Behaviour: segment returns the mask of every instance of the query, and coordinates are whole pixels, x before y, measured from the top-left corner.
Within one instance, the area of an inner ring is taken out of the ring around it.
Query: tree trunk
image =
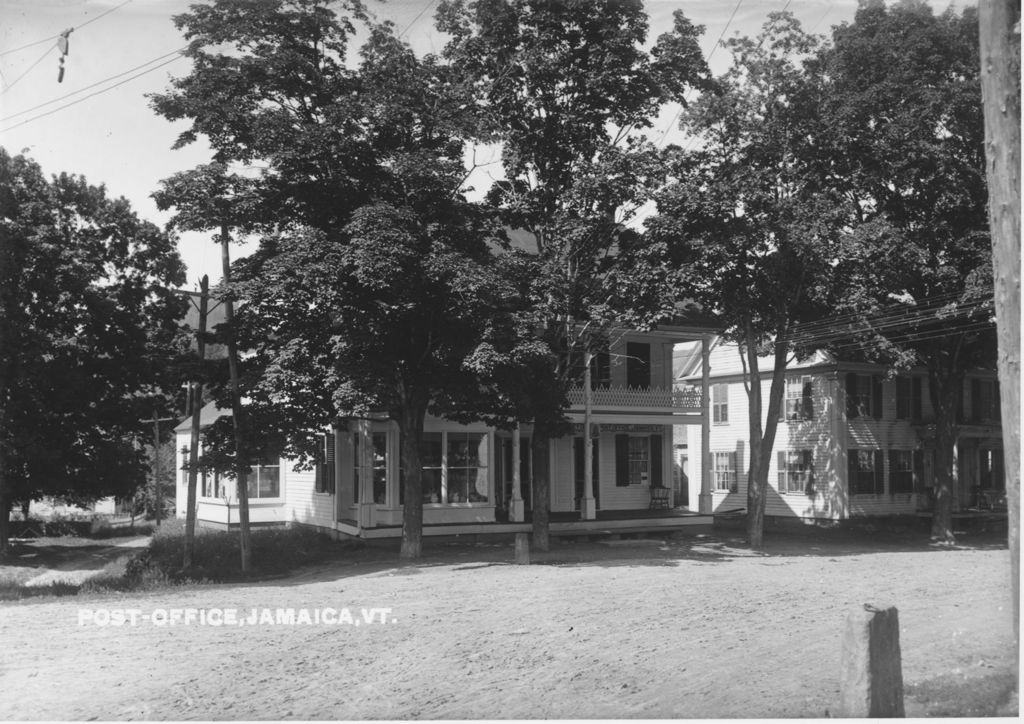
[[[404,473],[403,529],[400,556],[402,560],[418,560],[422,554],[423,506],[422,485],[422,467],[420,453],[424,427],[425,405],[406,405],[400,412],[399,426],[401,438],[401,462]]]
[[[931,534],[933,540],[951,543],[955,541],[952,524],[954,485],[954,452],[957,442],[958,410],[963,384],[963,374],[940,369],[930,365],[929,374],[929,391],[935,408],[936,422],[935,449],[935,470],[936,474],[935,495]]]
[[[230,292],[224,298],[225,319],[228,329],[227,342],[231,395],[232,417],[235,445],[235,458],[234,462],[239,509],[241,568],[243,573],[249,572],[251,565],[250,532],[248,496],[246,480],[250,466],[246,459],[239,378],[237,345],[235,337],[233,305]],[[223,276],[225,286],[230,284],[230,261],[228,245],[228,229],[225,223],[222,227],[221,239]]]
[[[981,77],[984,107],[990,228],[992,237],[994,280],[999,352],[998,361],[1009,517],[1008,540],[1011,557],[1011,586],[1014,604],[1014,631],[1019,638],[1020,588],[1019,568],[1020,494],[1020,201],[1020,133],[1021,125],[1019,0],[990,0],[979,4],[979,27],[981,58]]]
[[[748,329],[745,345],[748,367],[748,404],[749,426],[750,465],[748,472],[747,507],[747,536],[749,545],[756,550],[763,547],[764,522],[769,484],[769,471],[785,384],[785,374],[789,346],[785,339],[785,329],[781,328],[777,335],[773,362],[772,377],[766,418],[762,428],[763,400],[761,390],[761,376],[757,354],[757,341],[752,331]]]
[[[31,503],[31,498],[26,498],[21,504],[21,512],[23,520],[27,521],[29,518]]]
[[[12,500],[9,494],[6,490],[7,486],[5,464],[5,452],[0,444],[0,560],[9,552],[9,538],[10,530],[9,523]]]
[[[550,433],[539,424],[535,427],[531,442],[531,446],[533,466],[532,471],[532,547],[539,551],[548,551],[550,546],[550,476],[549,453],[551,441]]]
[[[193,384],[188,470],[186,524],[183,558],[183,567],[186,571],[192,569],[196,521],[196,510],[198,466],[201,414],[204,386],[201,381]],[[197,343],[199,360],[201,365],[205,357],[205,340],[208,299],[208,276],[204,275],[201,280]]]

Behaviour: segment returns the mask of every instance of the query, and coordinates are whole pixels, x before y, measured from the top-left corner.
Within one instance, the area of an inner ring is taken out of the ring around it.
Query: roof
[[[207,427],[221,417],[226,416],[231,416],[231,410],[223,410],[217,407],[216,402],[208,402],[202,409],[200,413],[200,428]],[[173,430],[176,432],[190,432],[192,419],[190,415],[180,424]]]

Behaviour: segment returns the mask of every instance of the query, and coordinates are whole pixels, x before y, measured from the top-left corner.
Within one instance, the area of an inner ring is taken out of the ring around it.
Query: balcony
[[[687,386],[675,389],[652,388],[640,389],[618,387],[605,387],[591,390],[591,405],[593,410],[614,411],[634,411],[672,413],[699,413],[701,409],[701,388],[694,386]],[[585,404],[583,387],[576,387],[569,390],[568,401],[572,408],[582,408]]]

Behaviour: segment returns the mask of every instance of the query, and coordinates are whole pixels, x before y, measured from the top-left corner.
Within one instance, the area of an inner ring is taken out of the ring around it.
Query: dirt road
[[[767,554],[755,554],[729,542],[709,538],[557,544],[538,564],[513,566],[511,545],[432,545],[421,564],[400,568],[378,552],[370,562],[324,565],[288,579],[245,585],[184,587],[154,593],[21,601],[0,606],[0,719],[129,719],[625,718],[822,717],[837,703],[841,632],[847,612],[867,602],[896,604],[900,612],[904,678],[909,688],[947,676],[967,687],[1014,668],[1007,551],[997,545],[951,550],[791,539],[769,543]],[[155,625],[173,609],[237,611],[239,616],[279,608],[336,613],[330,624]],[[99,626],[94,621],[111,609],[137,610],[137,625]],[[363,608],[390,609],[370,613],[387,623],[333,623],[345,609],[360,621]],[[907,696],[908,716],[926,713],[925,704]]]

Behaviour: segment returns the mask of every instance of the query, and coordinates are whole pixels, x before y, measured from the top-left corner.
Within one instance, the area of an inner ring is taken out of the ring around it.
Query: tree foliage
[[[810,60],[819,40],[805,33],[790,13],[772,13],[758,38],[734,38],[725,44],[733,52],[733,67],[718,80],[718,94],[705,94],[683,118],[683,126],[699,139],[696,150],[677,149],[672,164],[673,181],[657,196],[658,214],[647,221],[648,236],[669,246],[681,278],[680,293],[697,301],[706,311],[717,316],[727,337],[738,344],[749,374],[750,464],[748,475],[748,536],[753,546],[761,545],[769,466],[784,388],[785,369],[790,355],[807,351],[793,347],[790,334],[796,324],[824,314],[841,219],[840,202],[829,190],[818,171],[821,132],[818,110],[819,79]],[[772,356],[767,407],[763,399],[759,356]]]
[[[0,526],[0,549],[6,545],[6,516],[13,501],[52,495],[73,502],[89,502],[108,495],[128,496],[147,478],[144,447],[154,407],[164,414],[174,409],[162,390],[174,390],[168,363],[181,349],[178,323],[184,304],[171,288],[183,281],[183,268],[171,239],[152,224],[139,220],[125,199],[109,199],[104,188],[89,185],[82,177],[62,174],[47,182],[36,163],[0,149],[0,205],[4,210],[0,242]]]
[[[617,323],[643,328],[672,310],[661,285],[666,278],[658,248],[647,247],[625,224],[662,179],[657,150],[640,134],[668,101],[680,101],[690,87],[709,87],[708,71],[696,41],[702,31],[677,11],[672,32],[661,35],[650,51],[644,49],[648,31],[647,17],[639,1],[597,3],[581,0],[553,3],[536,0],[448,0],[437,7],[437,27],[451,37],[442,54],[459,70],[463,92],[474,100],[477,139],[500,144],[504,176],[488,191],[488,201],[500,210],[506,226],[529,233],[531,249],[504,258],[510,279],[519,279],[518,344],[529,354],[511,355],[501,371],[507,392],[522,419],[532,421],[534,546],[546,549],[550,478],[545,468],[549,439],[564,430],[566,397],[578,359],[602,342]]]
[[[821,55],[827,82],[823,98],[823,116],[830,133],[826,146],[834,186],[849,202],[851,232],[836,272],[841,281],[835,303],[836,311],[853,314],[858,321],[849,332],[857,338],[857,346],[834,345],[841,353],[862,355],[901,368],[922,365],[928,368],[930,396],[936,412],[936,503],[932,535],[951,540],[953,448],[956,444],[956,419],[966,370],[976,366],[995,367],[995,338],[991,301],[991,251],[987,217],[983,120],[979,78],[977,13],[974,8],[937,14],[921,0],[905,0],[889,5],[873,0],[861,4],[853,22],[835,28],[832,46]],[[904,324],[880,327],[871,320],[883,310],[888,318],[902,311]]]

